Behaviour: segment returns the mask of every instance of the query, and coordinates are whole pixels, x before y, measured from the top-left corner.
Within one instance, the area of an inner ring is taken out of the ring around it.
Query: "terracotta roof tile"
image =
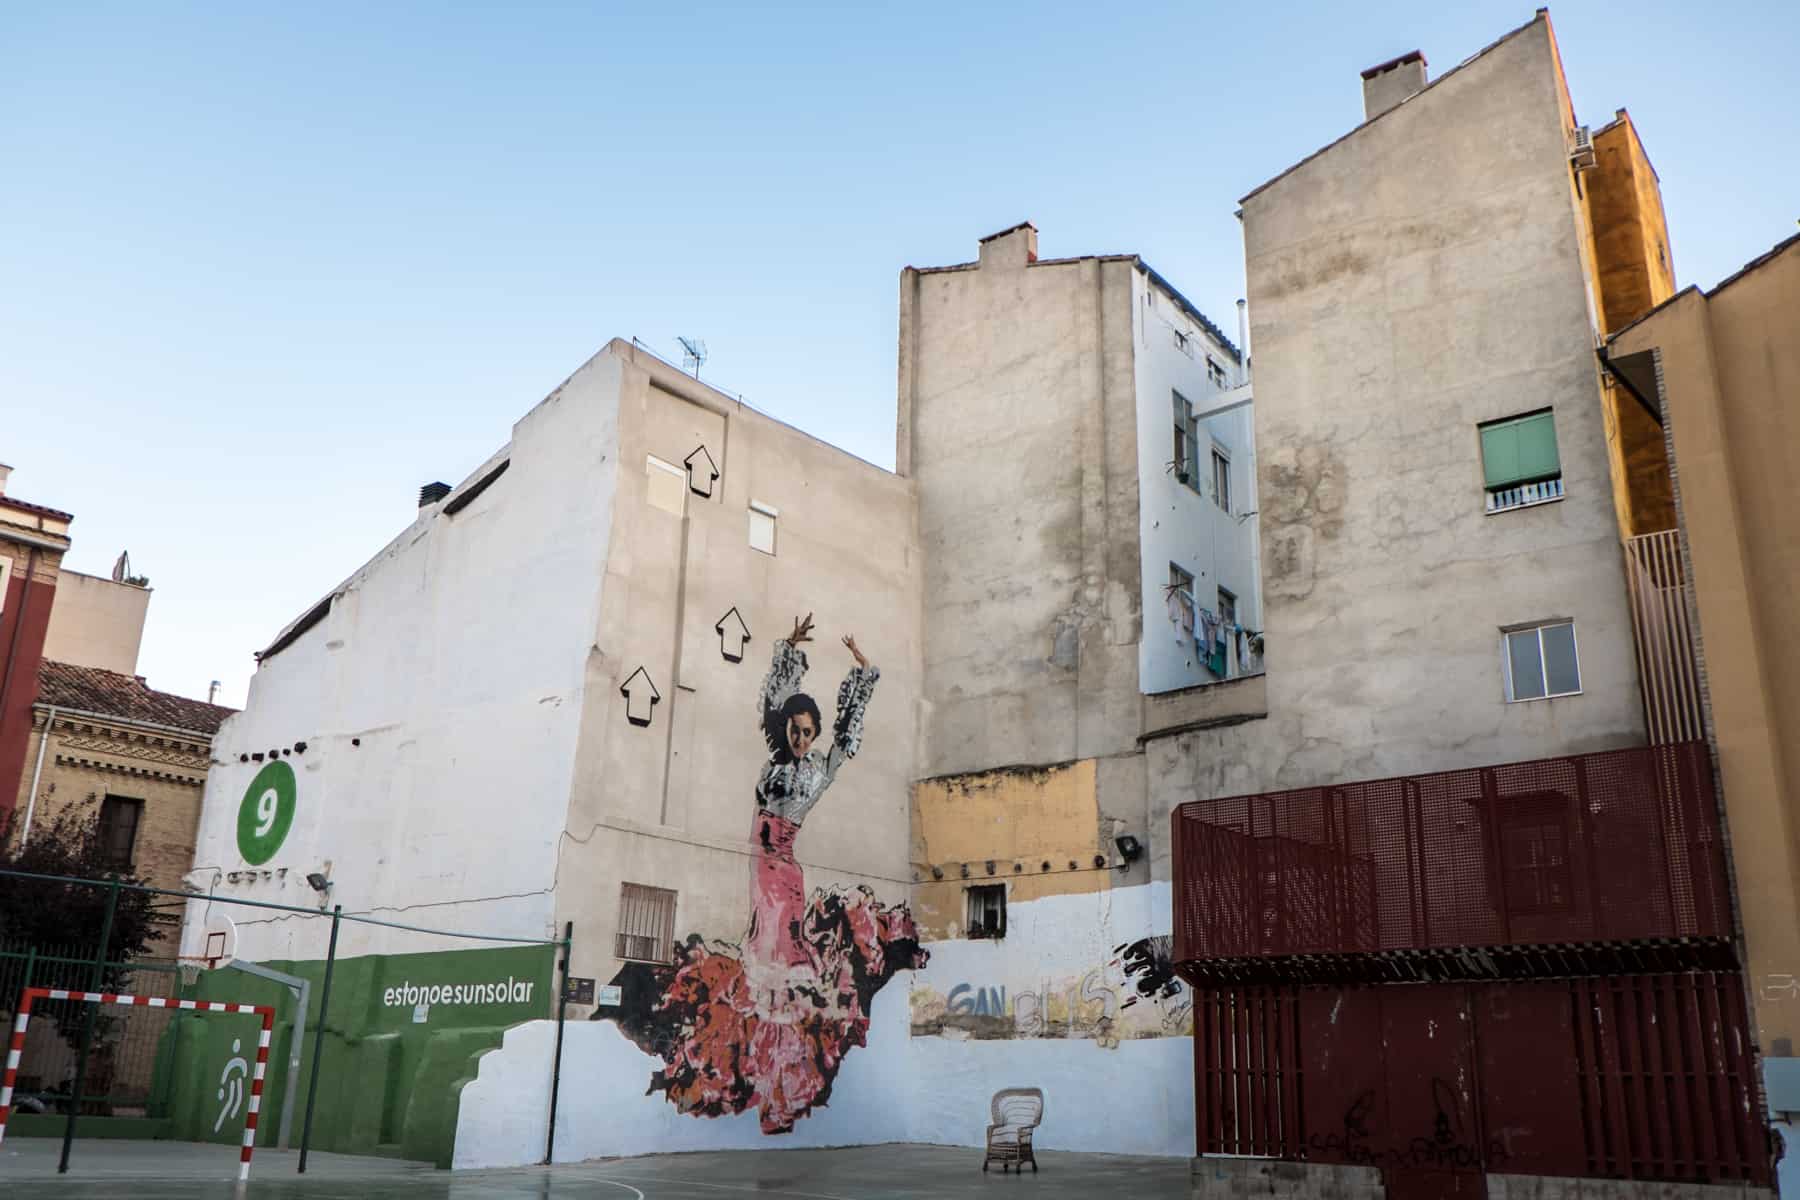
[[[140,678],[99,669],[46,660],[39,665],[39,704],[63,707],[210,734],[216,732],[220,724],[237,710],[151,689]]]

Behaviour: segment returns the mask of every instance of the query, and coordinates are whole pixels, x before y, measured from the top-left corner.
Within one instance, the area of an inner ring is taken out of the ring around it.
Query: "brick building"
[[[176,889],[191,866],[203,788],[211,757],[211,739],[221,722],[235,710],[151,689],[141,677],[46,659],[37,670],[37,697],[31,708],[26,778],[17,797],[23,831],[79,805],[99,818],[103,839],[119,864],[157,887]]]

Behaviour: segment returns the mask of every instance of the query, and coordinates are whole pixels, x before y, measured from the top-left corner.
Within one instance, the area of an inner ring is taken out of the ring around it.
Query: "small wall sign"
[[[596,982],[595,978],[569,977],[566,982],[564,999],[569,1003],[591,1005],[594,1001]]]

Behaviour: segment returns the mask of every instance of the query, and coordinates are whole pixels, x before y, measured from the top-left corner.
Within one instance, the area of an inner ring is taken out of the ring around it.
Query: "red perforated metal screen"
[[[1769,1183],[1770,1151],[1739,974],[1700,972],[1574,980],[1340,987],[1237,987],[1200,989],[1195,995],[1196,1143],[1202,1153],[1252,1155],[1379,1167],[1396,1183],[1422,1173],[1490,1172],[1658,1180]]]
[[[1731,920],[1710,764],[1704,744],[1686,743],[1181,804],[1173,816],[1176,962],[1190,965],[1282,956],[1341,956],[1463,948],[1639,945],[1631,954],[1666,953],[1671,939],[1730,942]],[[1467,976],[1568,973],[1568,965],[1487,971],[1468,955]],[[1670,965],[1622,955],[1623,970]],[[1728,958],[1680,965],[1733,965]]]

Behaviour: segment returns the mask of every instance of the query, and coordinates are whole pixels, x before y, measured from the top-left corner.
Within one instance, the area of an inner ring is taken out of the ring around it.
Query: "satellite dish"
[[[699,338],[679,337],[677,339],[683,350],[683,369],[692,371],[695,377],[699,377],[700,367],[707,360],[707,344]]]

